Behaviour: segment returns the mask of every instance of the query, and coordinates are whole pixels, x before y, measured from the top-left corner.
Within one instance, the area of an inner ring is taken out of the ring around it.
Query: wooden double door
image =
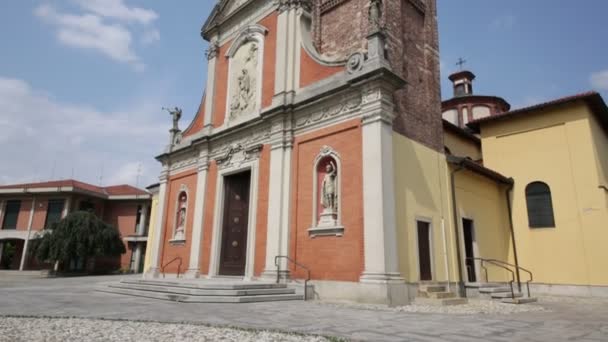
[[[249,171],[225,177],[223,220],[219,274],[231,276],[243,276],[245,272],[247,249],[248,221],[249,215],[251,173]]]

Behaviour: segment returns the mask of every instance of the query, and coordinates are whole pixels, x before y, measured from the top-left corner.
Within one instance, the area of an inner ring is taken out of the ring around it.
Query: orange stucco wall
[[[270,145],[265,145],[260,156],[259,167],[259,182],[258,186],[257,213],[256,231],[255,252],[254,272],[255,276],[260,276],[264,270],[266,254],[267,234],[268,211],[270,158]]]
[[[274,92],[275,82],[276,62],[277,20],[278,16],[276,12],[273,13],[262,20],[260,24],[268,29],[268,33],[265,39],[264,46],[264,57],[262,87],[262,108],[267,107],[271,105]]]
[[[171,176],[168,183],[168,192],[163,238],[163,247],[161,253],[161,267],[171,261],[175,258],[180,257],[182,261],[180,270],[183,274],[187,269],[189,264],[190,251],[192,239],[192,231],[194,215],[194,209],[196,201],[197,170],[195,169],[177,175]],[[173,237],[176,221],[178,197],[181,192],[182,185],[186,186],[188,195],[185,231],[186,240],[185,244],[176,245],[169,242]],[[179,262],[177,261],[166,267],[165,272],[170,273],[177,273]]]
[[[215,94],[213,98],[214,103],[213,107],[212,124],[214,128],[219,127],[223,124],[225,116],[227,96],[229,61],[225,56],[233,41],[229,41],[219,48],[216,64],[215,87]]]
[[[183,136],[186,137],[190,136],[200,131],[204,128],[205,111],[206,99],[206,95],[204,95],[200,104],[199,109],[193,121],[189,127],[184,131]]]
[[[332,67],[324,66],[319,64],[312,58],[308,54],[304,48],[301,48],[300,77],[300,87],[304,88],[305,87],[314,83],[320,81],[336,74],[340,72],[344,71],[344,67]]]
[[[360,120],[351,120],[344,123],[325,128],[312,133],[296,137],[294,146],[292,195],[291,254],[293,258],[311,269],[311,278],[319,280],[358,281],[364,266],[363,243],[363,213],[362,164],[362,138]],[[308,232],[312,225],[313,209],[313,169],[314,161],[324,145],[332,147],[341,157],[341,192],[339,198],[342,214],[341,218],[345,236],[339,237],[332,236],[311,238]],[[306,276],[300,269],[291,269],[296,278]]]
[[[217,183],[217,166],[215,161],[211,161],[209,166],[205,199],[204,220],[202,245],[200,266],[201,268],[201,274],[209,274],[209,269],[210,255],[212,236],[215,205],[215,198]]]

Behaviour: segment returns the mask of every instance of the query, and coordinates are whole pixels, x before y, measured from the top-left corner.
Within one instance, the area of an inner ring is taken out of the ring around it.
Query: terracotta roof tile
[[[90,192],[104,197],[111,196],[147,195],[149,193],[144,190],[128,185],[120,185],[104,187],[101,187],[71,179],[66,180],[48,181],[47,182],[29,183],[6,185],[0,186],[0,189],[25,189],[44,188],[67,187],[71,187],[75,190]]]

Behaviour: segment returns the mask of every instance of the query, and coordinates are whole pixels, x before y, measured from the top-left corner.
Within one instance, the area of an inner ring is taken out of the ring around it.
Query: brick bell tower
[[[381,9],[379,26],[384,34],[386,43],[386,57],[393,72],[406,81],[405,87],[398,91],[395,98],[398,114],[394,122],[394,130],[437,151],[443,151],[442,124],[437,115],[441,110],[439,43],[436,0],[315,0],[313,19],[314,43],[320,53],[335,59],[347,58],[352,52],[367,50],[368,37],[370,30],[369,13],[371,4],[378,2]]]

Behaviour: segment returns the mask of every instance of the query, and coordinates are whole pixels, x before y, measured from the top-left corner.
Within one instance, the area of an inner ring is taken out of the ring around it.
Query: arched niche
[[[186,234],[188,215],[188,208],[189,196],[187,187],[183,184],[176,199],[176,203],[174,217],[174,222],[172,238],[170,241],[174,243],[181,243],[185,242],[186,238]]]
[[[342,211],[342,206],[341,202],[342,196],[342,168],[341,159],[338,153],[332,148],[325,145],[315,159],[312,171],[313,177],[313,187],[312,224],[309,233],[311,237],[324,236],[330,235],[337,236],[342,236],[344,232],[341,215]]]

